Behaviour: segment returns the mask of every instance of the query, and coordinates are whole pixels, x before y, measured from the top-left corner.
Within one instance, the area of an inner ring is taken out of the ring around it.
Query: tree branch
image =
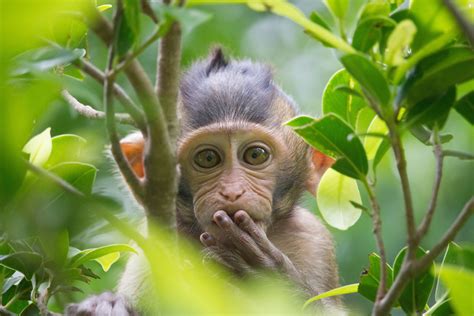
[[[444,3],[447,8],[456,20],[458,24],[466,36],[472,47],[473,46],[474,48],[474,28],[471,22],[467,19],[466,18],[456,5],[451,1],[453,0],[443,0]]]
[[[419,259],[411,259],[406,256],[405,260],[397,277],[394,281],[391,287],[384,298],[379,303],[375,305],[374,311],[374,315],[388,315],[392,306],[398,298],[408,282],[426,269],[434,260],[447,246],[451,242],[462,227],[474,212],[474,197],[472,197],[465,205],[455,221],[441,239],[426,255]]]
[[[373,228],[373,232],[375,236],[377,247],[380,254],[381,259],[380,268],[380,283],[377,292],[376,302],[380,301],[384,296],[386,291],[387,281],[386,258],[386,253],[382,235],[382,224],[380,211],[380,207],[376,198],[375,193],[372,186],[368,182],[366,178],[363,182],[367,192],[369,196],[369,198],[373,212],[372,211]]]
[[[136,122],[136,126],[141,130],[144,135],[146,135],[146,127],[145,122],[144,115],[142,111],[128,95],[122,87],[116,83],[114,83],[113,90],[114,94],[124,107],[124,108]],[[103,84],[105,80],[105,76],[103,72],[91,63],[83,59],[81,59],[75,63],[75,65],[101,84]]]
[[[107,66],[105,71],[104,90],[104,94],[103,94],[106,113],[106,124],[111,144],[111,150],[118,167],[132,191],[139,201],[143,200],[144,191],[142,184],[130,166],[122,151],[119,138],[116,130],[115,119],[115,111],[113,101],[113,89],[115,77],[113,75],[113,70],[112,70],[115,54],[115,46],[113,42],[109,43]],[[114,24],[117,28],[117,20],[121,13],[122,7],[121,3],[117,1],[117,8],[114,17]]]
[[[96,110],[92,107],[81,103],[73,96],[66,90],[61,90],[61,94],[63,98],[72,108],[74,110],[79,114],[87,118],[97,120],[101,120],[105,119],[105,113],[101,111]],[[131,116],[125,113],[115,113],[115,119],[118,123],[131,125],[136,126],[135,121],[131,117]]]
[[[435,129],[434,138],[434,147],[433,149],[435,157],[436,163],[436,175],[431,197],[430,203],[427,211],[417,231],[416,237],[418,244],[427,232],[431,224],[434,213],[436,209],[437,201],[441,182],[443,171],[443,153],[442,148],[440,142],[439,135]]]

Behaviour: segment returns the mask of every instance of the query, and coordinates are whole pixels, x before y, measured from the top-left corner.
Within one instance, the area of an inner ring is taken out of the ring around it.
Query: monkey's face
[[[217,226],[213,221],[213,213],[223,209],[230,216],[240,210],[246,211],[256,223],[266,228],[270,222],[275,184],[275,174],[286,156],[286,147],[272,135],[272,131],[256,124],[226,123],[225,125],[217,124],[208,126],[198,129],[186,138],[184,143],[179,144],[178,155],[182,176],[189,185],[193,197],[194,213],[201,227],[212,234]]]

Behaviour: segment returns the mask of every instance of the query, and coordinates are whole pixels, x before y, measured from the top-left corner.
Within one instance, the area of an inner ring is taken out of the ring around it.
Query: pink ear
[[[132,168],[136,175],[140,178],[144,178],[144,166],[143,162],[144,152],[144,139],[142,135],[138,133],[135,133],[128,136],[121,140],[120,145],[123,152],[125,156]]]
[[[315,149],[311,149],[311,174],[307,182],[307,189],[311,194],[316,195],[316,191],[321,178],[327,169],[329,169],[335,162],[335,160],[324,154]]]

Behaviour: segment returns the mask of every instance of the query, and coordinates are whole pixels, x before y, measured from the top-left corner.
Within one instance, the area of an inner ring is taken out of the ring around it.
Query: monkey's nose
[[[220,191],[219,192],[220,195],[230,202],[234,202],[240,198],[245,192],[245,189],[241,188],[234,187],[232,188],[226,188]]]

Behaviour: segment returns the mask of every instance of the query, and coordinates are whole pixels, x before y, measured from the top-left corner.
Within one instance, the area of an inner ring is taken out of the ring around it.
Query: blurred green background
[[[1,32],[2,37],[1,58],[1,68],[0,123],[2,189],[4,193],[15,183],[9,176],[16,166],[10,164],[9,154],[13,148],[18,149],[27,139],[48,127],[52,127],[52,136],[71,132],[88,140],[89,161],[99,168],[95,190],[123,201],[125,212],[122,216],[138,220],[142,213],[124,192],[116,175],[111,160],[106,157],[106,136],[104,122],[91,121],[78,116],[57,95],[55,83],[19,91],[9,89],[10,83],[5,79],[9,70],[9,63],[15,54],[39,44],[32,40],[37,32],[48,31],[44,23],[48,18],[48,13],[59,1],[41,7],[34,1],[2,1],[0,9],[2,13]],[[321,98],[325,85],[334,72],[341,68],[334,52],[303,33],[300,27],[283,18],[266,13],[257,13],[243,6],[229,5],[225,6],[202,6],[199,10],[212,15],[211,20],[184,34],[182,63],[185,70],[195,60],[205,57],[212,46],[221,44],[229,55],[238,58],[248,58],[270,64],[274,67],[275,80],[300,106],[303,113],[318,116],[321,111]],[[432,227],[422,246],[428,248],[441,236],[465,203],[474,193],[474,169],[472,163],[447,157],[438,208]],[[405,242],[405,229],[402,198],[395,168],[391,155],[386,155],[379,169],[377,191],[382,208],[383,231],[390,263]],[[371,220],[363,214],[358,222],[346,231],[331,230],[335,239],[341,284],[357,283],[363,267],[367,265],[369,252],[375,251]],[[415,201],[417,219],[421,218],[427,206],[434,174],[434,161],[431,148],[423,145],[409,135],[405,135],[412,189]],[[459,149],[470,152],[474,151],[474,129],[454,111],[450,117],[445,131],[455,135],[454,140],[445,146],[449,149]],[[102,87],[87,77],[83,82],[64,76],[63,81],[70,92],[82,102],[98,109],[102,108]],[[120,236],[111,230],[104,230],[103,224],[90,222],[86,231],[74,236],[72,243],[78,247],[95,246],[117,241]],[[123,266],[123,260],[101,279],[92,283],[86,293],[99,292],[113,287]],[[105,47],[92,33],[88,35],[88,55],[97,66],[104,68],[106,54]],[[329,13],[321,1],[307,0],[292,1],[307,14],[315,9],[330,21]],[[157,45],[147,49],[140,59],[150,76],[154,79]],[[352,310],[367,314],[371,303],[356,295],[345,296],[346,303]],[[456,238],[458,242],[474,242],[474,223],[471,219]],[[318,216],[318,210],[314,199],[308,194],[301,202]],[[351,4],[349,21],[354,21],[356,14],[365,1],[355,0]],[[143,17],[144,38],[153,25]],[[133,96],[123,77],[119,80]],[[124,135],[131,130],[122,126],[121,131]],[[15,18],[15,10],[25,10]],[[352,23],[348,23],[349,35],[353,27]]]

